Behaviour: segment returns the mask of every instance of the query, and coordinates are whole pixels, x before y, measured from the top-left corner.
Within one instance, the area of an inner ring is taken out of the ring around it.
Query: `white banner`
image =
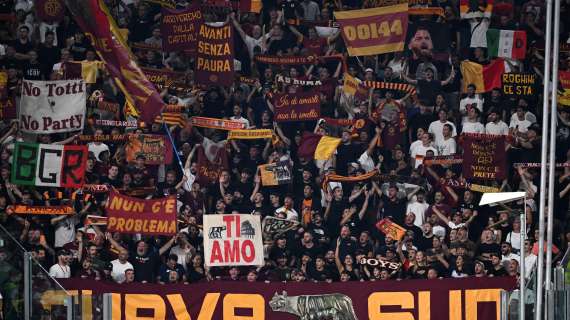
[[[205,266],[242,266],[246,265],[259,266],[264,265],[264,257],[260,217],[255,215],[243,214],[210,214],[204,216],[204,240],[205,262]]]
[[[17,117],[20,121],[20,127],[22,131],[42,134],[75,131],[83,129],[85,120],[86,102],[85,83],[81,80],[39,81],[23,80],[22,89],[22,95]]]

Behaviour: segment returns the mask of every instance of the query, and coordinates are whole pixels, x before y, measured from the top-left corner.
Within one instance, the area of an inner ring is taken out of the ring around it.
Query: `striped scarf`
[[[379,89],[394,90],[399,91],[410,92],[411,94],[415,94],[416,90],[414,86],[409,84],[399,83],[386,82],[372,81],[363,81],[364,86],[368,88]]]

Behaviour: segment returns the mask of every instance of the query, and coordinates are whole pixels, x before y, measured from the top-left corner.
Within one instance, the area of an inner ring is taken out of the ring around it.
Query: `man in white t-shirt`
[[[252,36],[247,35],[243,30],[240,24],[235,17],[235,14],[232,13],[230,16],[232,22],[235,28],[245,44],[249,55],[252,59],[254,56],[254,48],[258,47],[262,50],[259,52],[263,53],[265,50],[263,43],[265,39],[266,39],[270,36],[271,32],[267,33],[264,36],[262,33],[263,31],[260,25],[254,25],[252,29]]]
[[[66,244],[74,241],[76,236],[75,227],[80,222],[78,215],[60,215],[51,219],[51,223],[55,229],[55,235],[54,248],[61,248]]]
[[[410,147],[410,154],[412,162],[415,168],[419,167],[421,165],[421,161],[416,161],[416,157],[420,156],[421,157],[425,157],[428,151],[431,150],[434,152],[434,155],[438,155],[436,148],[432,144],[431,138],[430,134],[426,132],[427,133],[423,133],[419,140],[413,143]]]
[[[483,110],[484,99],[479,96],[476,92],[476,86],[473,84],[469,84],[467,87],[467,96],[464,98],[460,100],[460,110],[461,114],[465,116],[466,115],[468,110],[468,106],[475,107],[480,111],[478,112],[482,112]]]
[[[70,269],[71,254],[67,250],[63,250],[58,251],[57,256],[57,263],[50,267],[49,271],[49,275],[54,278],[71,278],[71,267]]]
[[[97,161],[101,162],[100,158],[100,154],[106,151],[110,151],[109,147],[104,143],[100,142],[91,142],[89,143],[88,144],[88,151],[93,153]],[[96,136],[103,135],[104,133],[102,129],[98,129],[94,132]]]
[[[134,269],[133,265],[128,261],[129,255],[127,251],[121,250],[118,255],[118,259],[111,261],[112,269],[111,276],[115,282],[119,283],[123,283],[125,280],[125,271],[129,269]]]
[[[443,132],[443,128],[445,124],[451,125],[452,129],[452,133],[451,137],[456,137],[457,133],[455,126],[453,123],[447,120],[447,110],[439,110],[438,115],[439,120],[437,120],[431,123],[427,131],[433,135],[436,146],[440,141],[444,139]]]
[[[481,47],[482,48],[487,48],[487,38],[486,34],[490,24],[490,18],[473,18],[469,20],[471,32],[471,36],[470,47],[473,48]]]
[[[516,111],[517,112],[512,115],[509,127],[513,132],[523,133],[527,132],[529,127],[532,125],[532,121],[527,120],[525,111],[524,107],[519,105],[516,110]]]
[[[233,106],[233,116],[230,117],[230,120],[240,122],[244,124],[245,126],[245,128],[249,128],[250,126],[249,120],[243,117],[242,114],[243,111],[241,107],[237,104]]]
[[[485,133],[487,134],[504,135],[508,135],[509,133],[509,129],[506,123],[504,122],[500,119],[500,115],[495,111],[491,111],[488,116],[488,122],[485,127]]]
[[[430,205],[425,201],[425,191],[421,189],[415,194],[415,200],[413,199],[408,202],[406,212],[409,213],[414,213],[415,217],[414,223],[417,227],[421,228],[424,222],[424,215]]]

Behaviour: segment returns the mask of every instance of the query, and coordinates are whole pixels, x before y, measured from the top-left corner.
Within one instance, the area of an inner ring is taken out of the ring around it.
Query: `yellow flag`
[[[82,72],[82,78],[84,79],[85,83],[96,83],[99,68],[103,66],[104,64],[103,62],[99,61],[83,61],[81,62]]]
[[[341,138],[335,138],[327,136],[323,136],[320,140],[316,148],[314,156],[314,160],[328,160],[341,142]]]

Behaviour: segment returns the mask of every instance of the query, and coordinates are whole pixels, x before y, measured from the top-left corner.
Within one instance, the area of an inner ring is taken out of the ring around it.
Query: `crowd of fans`
[[[203,10],[207,22],[228,20],[234,27],[236,80],[231,87],[198,88],[194,80],[194,58],[181,52],[164,53],[160,49],[136,50],[139,66],[185,72],[185,90],[163,89],[161,95],[168,104],[184,105],[187,116],[204,116],[242,121],[249,128],[274,129],[280,139],[275,145],[271,140],[233,140],[226,144],[230,162],[214,184],[187,183],[196,172],[196,150],[203,144],[225,140],[226,131],[185,126],[170,127],[175,147],[188,174],[184,175],[176,160],[169,165],[146,166],[144,156],[131,163],[126,163],[124,143],[90,142],[86,174],[86,184],[104,184],[125,190],[147,187],[145,198],[157,198],[176,193],[178,200],[179,233],[171,238],[107,233],[104,226],[84,225],[86,214],[105,216],[105,196],[77,190],[20,186],[10,182],[11,156],[15,140],[67,144],[79,143],[75,134],[34,136],[20,132],[16,121],[3,120],[0,156],[0,218],[2,224],[53,277],[104,280],[120,283],[193,283],[203,281],[370,281],[396,279],[425,279],[468,277],[519,276],[519,263],[525,263],[528,278],[537,260],[538,214],[539,168],[512,165],[540,162],[541,107],[540,86],[533,97],[504,96],[500,87],[481,95],[472,83],[464,94],[459,64],[465,59],[487,65],[491,59],[479,40],[487,28],[525,30],[527,35],[527,59],[507,61],[512,70],[536,74],[541,79],[545,10],[543,0],[494,1],[510,5],[511,11],[494,14],[490,19],[460,20],[458,1],[444,0],[429,2],[444,9],[444,16],[411,17],[410,24],[437,23],[450,29],[449,61],[436,61],[431,58],[432,40],[417,32],[405,52],[358,58],[346,57],[346,66],[335,60],[317,60],[308,66],[264,65],[253,60],[256,54],[281,55],[346,55],[346,48],[338,32],[320,38],[313,25],[333,20],[333,11],[361,8],[370,5],[361,1],[264,0],[261,14],[230,13],[227,9],[208,7]],[[58,25],[37,20],[31,0],[0,0],[0,57],[0,68],[7,73],[7,95],[18,103],[22,79],[45,80],[62,78],[62,65],[68,61],[98,60],[96,52],[68,13]],[[266,250],[265,265],[257,267],[205,268],[204,263],[202,217],[206,214],[244,213],[271,216],[298,222],[297,227],[271,239],[264,239]],[[478,206],[481,193],[467,189],[460,164],[424,166],[416,157],[462,154],[460,134],[467,132],[508,135],[506,179],[502,181],[466,181],[496,187],[503,191],[526,191],[526,226],[522,226],[517,213],[524,207],[522,201],[509,204],[510,208]],[[321,116],[336,119],[364,119],[364,127],[341,127],[322,121],[275,123],[270,93],[308,90],[300,86],[274,82],[277,75],[303,80],[320,80]],[[129,29],[129,43],[161,47],[160,6],[149,1],[105,0],[120,27]],[[569,245],[570,231],[566,225],[570,195],[570,166],[557,168],[554,189],[555,218],[554,257],[557,262]],[[339,137],[343,140],[330,160],[324,161],[297,157],[297,150],[305,131]],[[0,290],[5,297],[21,287],[21,268],[16,247],[5,239],[0,250]],[[382,89],[371,89],[365,98],[348,97],[343,91],[343,69],[358,79],[414,84],[417,95]],[[292,165],[292,183],[274,187],[262,186],[257,166],[284,160]],[[16,204],[45,205],[72,204],[77,212],[72,216],[7,215],[7,206]],[[570,110],[559,106],[557,128],[557,163],[570,164]],[[411,177],[424,183],[412,184],[390,179],[320,185],[328,172],[353,177],[374,170],[396,177]],[[88,85],[88,94],[100,89],[106,101],[124,104],[124,96],[102,65],[96,83]],[[94,119],[117,119],[111,112],[88,108],[90,120],[82,134],[124,134],[125,127],[95,127]],[[379,231],[374,224],[387,216],[408,231],[400,241]],[[398,270],[363,263],[363,256],[398,263]],[[161,124],[134,129],[136,133],[167,134]],[[519,257],[521,231],[527,234],[525,257]],[[562,19],[560,42],[567,42],[566,20]],[[400,105],[405,108],[406,124],[399,121]],[[566,52],[561,52],[561,68],[566,67]],[[190,1],[178,0],[176,7],[185,8]],[[570,1],[563,1],[562,12],[568,12]],[[382,104],[381,114],[373,113]]]

